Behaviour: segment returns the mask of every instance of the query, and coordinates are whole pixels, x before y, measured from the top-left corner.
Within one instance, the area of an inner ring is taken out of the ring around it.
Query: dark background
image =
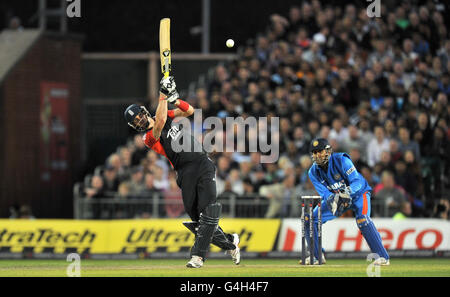
[[[190,33],[191,28],[202,25],[202,0],[168,0],[164,1],[146,0],[81,0],[81,18],[69,18],[69,31],[85,34],[85,39],[83,48],[84,52],[142,52],[158,49],[159,39],[159,22],[161,18],[171,17],[171,44],[174,52],[201,52],[201,34],[194,35]],[[256,36],[258,32],[263,32],[268,24],[269,16],[274,13],[286,15],[292,5],[301,5],[303,1],[295,0],[272,1],[242,0],[211,0],[210,37],[210,52],[226,52],[225,41],[229,38],[233,38],[237,46]],[[38,7],[38,0],[0,0],[0,29],[7,27],[9,19],[13,16],[18,16],[22,21],[22,25],[26,28],[37,27],[38,21],[36,14]],[[370,3],[363,0],[359,1],[331,0],[322,3],[353,3],[366,6]],[[47,0],[49,6],[58,5],[60,0]],[[56,21],[48,25],[56,28]]]

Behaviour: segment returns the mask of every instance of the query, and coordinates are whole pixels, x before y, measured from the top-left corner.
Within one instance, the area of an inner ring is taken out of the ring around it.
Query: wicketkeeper
[[[188,117],[194,113],[194,108],[186,102],[179,99],[179,95],[176,89],[176,85],[173,77],[170,76],[161,80],[160,85],[160,96],[155,116],[153,118],[145,107],[134,104],[129,106],[125,111],[124,116],[129,125],[139,132],[145,132],[143,138],[146,146],[167,158],[177,173],[177,183],[181,190],[185,210],[193,222],[185,222],[184,225],[195,234],[195,241],[191,251],[191,260],[186,264],[190,269],[202,267],[211,242],[230,253],[233,261],[236,265],[240,263],[239,234],[226,234],[218,225],[221,212],[221,206],[216,200],[215,165],[208,157],[206,151],[196,152],[192,148],[200,145],[194,137],[184,129],[181,129],[171,120],[178,117]],[[178,152],[180,138],[185,139],[190,137],[191,150]],[[168,102],[178,107],[172,110],[168,110]]]
[[[357,171],[348,154],[344,153],[333,153],[332,149],[327,140],[323,138],[312,140],[310,147],[310,152],[314,163],[309,170],[309,177],[318,193],[322,198],[322,218],[323,224],[340,216],[349,209],[352,209],[355,215],[357,225],[370,248],[372,252],[378,254],[379,257],[373,263],[377,265],[389,265],[389,255],[384,247],[379,233],[370,217],[371,208],[370,199],[372,190],[363,176]],[[318,257],[317,222],[317,216],[318,210],[316,206],[313,213],[314,227],[314,260],[316,263]],[[309,216],[306,214],[306,238],[309,246]],[[323,255],[322,261],[325,263],[325,259]],[[306,262],[310,261],[308,256]]]

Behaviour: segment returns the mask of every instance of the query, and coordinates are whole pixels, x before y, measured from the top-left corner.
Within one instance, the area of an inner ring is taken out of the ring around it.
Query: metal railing
[[[249,194],[242,196],[231,194],[226,195],[222,194],[217,199],[222,205],[222,216],[234,218],[237,217],[260,218],[264,218],[271,201],[266,198],[256,194]]]
[[[144,218],[162,218],[173,217],[172,213],[179,213],[175,217],[183,217],[188,215],[184,212],[182,200],[165,200],[162,194],[158,193],[150,197],[134,198],[87,198],[80,195],[74,195],[74,219],[121,219]],[[218,196],[218,200],[222,205],[222,217],[237,218],[264,218],[270,205],[270,200],[257,194],[253,194],[242,196],[231,194],[223,195]],[[386,217],[391,216],[389,208],[383,202],[372,199],[371,203],[372,213],[372,217]],[[300,207],[300,197],[298,206]],[[176,211],[170,211],[171,208]]]
[[[127,219],[143,217],[149,217],[156,218],[163,217],[163,210],[160,208],[168,203],[177,205],[183,202],[173,201],[161,201],[162,199],[159,194],[155,194],[150,198],[94,198],[78,197],[74,198],[74,219]]]
[[[74,219],[120,219],[143,218],[160,218],[171,217],[169,213],[171,207],[176,210],[183,207],[183,200],[165,200],[161,194],[153,194],[152,197],[132,198],[88,198],[81,195],[75,195],[74,200]],[[222,217],[264,217],[269,205],[268,199],[255,195],[239,196],[233,195],[218,196],[218,200],[222,205]],[[186,216],[186,212],[182,211],[179,216]]]

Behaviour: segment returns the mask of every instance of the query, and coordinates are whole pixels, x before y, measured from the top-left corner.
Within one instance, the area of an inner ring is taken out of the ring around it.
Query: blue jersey
[[[314,163],[309,170],[308,175],[318,193],[322,198],[327,199],[332,195],[341,191],[345,191],[347,187],[350,189],[350,195],[352,200],[360,196],[367,191],[370,191],[371,189],[364,177],[357,171],[349,156],[345,153],[332,153],[329,159],[327,173],[321,167]]]

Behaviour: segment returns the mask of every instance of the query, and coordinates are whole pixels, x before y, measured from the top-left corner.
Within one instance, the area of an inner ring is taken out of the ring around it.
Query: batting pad
[[[224,250],[231,250],[235,249],[235,247],[231,240],[229,239],[219,225],[215,231],[214,230],[213,236],[211,242],[213,244]],[[183,222],[184,227],[185,226],[195,235],[197,234],[198,222],[195,222],[192,221],[188,222]]]
[[[191,251],[191,255],[201,256],[205,260],[205,256],[209,249],[210,244],[212,240],[213,235],[217,228],[219,219],[221,212],[221,203],[215,203],[207,206],[204,211],[200,215],[199,223],[195,240],[194,245]]]

